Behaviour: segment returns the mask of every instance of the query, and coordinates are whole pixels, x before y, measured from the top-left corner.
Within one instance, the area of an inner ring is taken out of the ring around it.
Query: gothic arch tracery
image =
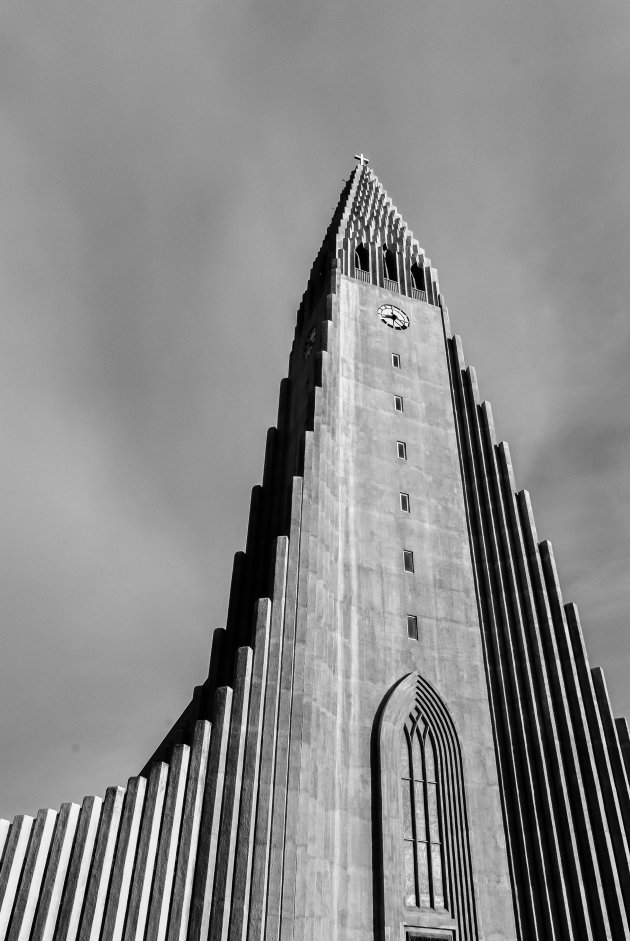
[[[381,711],[378,727],[378,804],[381,829],[383,928],[397,938],[400,928],[451,929],[461,941],[477,941],[478,937],[460,743],[453,721],[444,702],[431,685],[416,672],[400,680],[390,693]]]
[[[440,776],[433,736],[420,713],[417,709],[415,715],[411,715],[403,727],[401,738],[400,767],[404,855],[405,861],[405,904],[414,907],[429,909],[444,909],[448,907],[444,889],[443,840]]]

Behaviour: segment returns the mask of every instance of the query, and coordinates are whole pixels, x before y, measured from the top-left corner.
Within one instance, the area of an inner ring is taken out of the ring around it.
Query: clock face
[[[408,328],[410,323],[408,315],[399,308],[392,305],[382,305],[378,310],[379,317],[383,323],[396,330],[403,330]]]
[[[308,334],[304,345],[304,349],[303,353],[305,361],[308,358],[314,345],[316,336],[316,329],[317,328],[313,327]]]

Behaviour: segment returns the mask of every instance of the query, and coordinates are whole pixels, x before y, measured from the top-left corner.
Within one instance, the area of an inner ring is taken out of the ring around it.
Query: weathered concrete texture
[[[0,871],[0,938],[5,936],[11,917],[15,898],[27,850],[34,818],[26,815],[19,815],[14,820],[9,833],[6,838]]]
[[[194,871],[196,859],[210,741],[210,724],[206,721],[199,721],[197,725],[191,751],[181,823],[176,869],[174,878],[167,937],[168,941],[182,941],[186,938],[192,894]]]
[[[30,935],[31,941],[45,941],[45,939],[53,939],[67,871],[78,821],[80,808],[77,804],[69,803],[61,807],[56,823],[48,857],[45,863],[45,874],[38,898],[36,916]]]
[[[277,427],[268,432],[262,485],[252,490],[246,550],[235,555],[226,627],[214,632],[208,676],[141,774],[100,798],[0,824],[0,939],[70,941],[403,941],[412,937],[465,941],[616,941],[630,936],[630,736],[626,721],[613,719],[601,670],[590,670],[576,608],[563,603],[551,544],[538,541],[528,494],[516,493],[508,446],[496,441],[490,407],[479,399],[474,370],[466,367],[460,342],[452,337],[436,271],[371,170],[362,164],[349,177],[310,274],[298,314],[288,378],[281,383]],[[382,304],[403,309],[408,329],[394,330],[377,316]],[[439,855],[443,879],[419,863],[428,840]],[[402,777],[416,780],[405,792],[416,812],[413,827],[405,825]],[[435,772],[419,786],[411,769],[423,766],[432,754]],[[405,868],[405,838],[418,844],[415,868]],[[420,760],[406,746],[419,728]],[[418,639],[407,636],[407,616],[417,619]],[[413,554],[413,571],[405,571],[403,551]]]
[[[103,801],[97,797],[86,797],[82,804],[79,816],[60,909],[53,936],[58,941],[73,941],[77,936],[81,911],[96,839]]]
[[[389,689],[406,674],[417,670],[440,693],[448,707],[461,741],[477,913],[481,929],[507,939],[516,937],[488,699],[441,314],[439,308],[408,298],[398,298],[372,285],[340,275],[321,389],[317,389],[313,438],[305,457],[300,596],[296,644],[283,883],[282,937],[363,938],[374,930],[375,893],[383,876],[380,860],[373,860],[373,841],[380,822],[374,820],[371,741],[375,719]],[[432,916],[403,909],[404,872],[398,873],[400,892],[389,908],[384,935],[398,938],[403,925],[433,925]],[[380,303],[402,305],[412,324],[404,333],[389,329],[376,315]],[[418,617],[419,641],[407,638],[406,614]],[[403,547],[414,551],[415,574],[403,572]],[[400,512],[399,492],[410,493],[411,514]],[[396,440],[406,441],[408,461],[397,458]],[[393,411],[393,394],[403,395],[404,412]],[[391,353],[400,353],[402,369],[393,369]],[[295,384],[303,382],[296,358]]]

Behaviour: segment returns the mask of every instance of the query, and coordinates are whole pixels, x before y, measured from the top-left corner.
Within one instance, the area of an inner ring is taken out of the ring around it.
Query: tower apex
[[[366,165],[369,163],[369,158],[368,158],[362,153],[358,155],[355,154],[355,160],[356,158],[361,166]]]

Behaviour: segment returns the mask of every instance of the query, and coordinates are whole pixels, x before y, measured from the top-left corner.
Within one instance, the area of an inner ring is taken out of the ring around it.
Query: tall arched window
[[[362,243],[356,247],[355,254],[355,268],[362,271],[369,272],[370,268],[369,261],[369,251],[367,247],[364,243]]]
[[[418,714],[414,720],[409,719],[403,730],[401,746],[400,761],[405,870],[405,905],[441,909],[445,907],[442,824],[436,767],[436,753],[431,735],[423,719]]]
[[[392,281],[398,281],[397,256],[393,250],[383,247],[383,252],[384,274],[386,278]]]
[[[426,287],[424,269],[415,261],[411,268],[411,272],[413,283],[416,289],[422,291],[426,291]]]
[[[375,766],[375,797],[378,855],[377,887],[380,881],[379,907],[382,912],[382,936],[395,938],[418,933],[420,937],[448,937],[448,931],[459,941],[479,941],[476,913],[460,741],[452,718],[444,701],[430,684],[415,671],[402,678],[390,691],[378,714],[378,761]]]

